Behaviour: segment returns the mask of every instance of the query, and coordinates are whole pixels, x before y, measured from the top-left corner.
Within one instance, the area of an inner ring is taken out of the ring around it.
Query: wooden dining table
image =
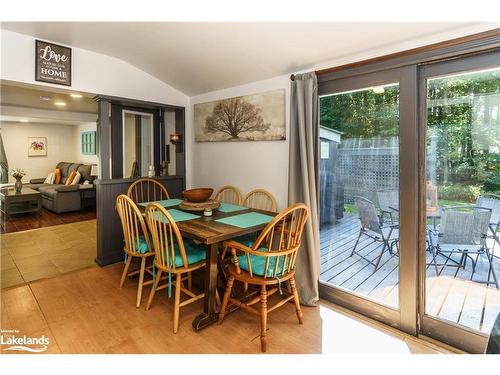
[[[192,323],[194,330],[198,331],[214,323],[218,320],[218,313],[216,310],[216,293],[219,271],[223,266],[219,256],[219,250],[222,246],[222,242],[244,235],[257,232],[265,227],[267,223],[261,224],[246,228],[226,224],[216,221],[220,219],[252,212],[256,212],[274,217],[277,213],[258,209],[248,208],[232,212],[222,212],[216,209],[212,210],[212,216],[204,216],[202,212],[184,211],[201,216],[198,218],[177,222],[177,225],[183,237],[189,238],[205,245],[206,251],[206,262],[204,282],[204,290],[205,294],[204,301],[203,312],[196,316]],[[171,209],[182,210],[178,205],[167,207],[167,210]]]

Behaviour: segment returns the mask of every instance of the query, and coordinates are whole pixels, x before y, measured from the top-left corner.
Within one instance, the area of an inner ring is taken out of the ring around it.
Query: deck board
[[[346,215],[335,224],[322,228],[320,234],[320,280],[342,289],[347,290],[392,307],[399,307],[399,257],[390,255],[385,249],[378,269],[374,271],[374,266],[355,254],[351,256],[352,250],[359,234],[360,226],[358,216],[351,214]],[[487,280],[489,263],[484,255],[478,260],[473,280],[470,281],[473,263],[469,260],[465,269],[460,269],[455,277],[456,268],[447,266],[439,266],[437,276],[433,265],[426,267],[426,314],[484,332],[488,333],[500,309],[500,291],[491,283],[489,287],[476,281]],[[358,244],[357,251],[372,261],[377,258],[382,247],[381,242],[373,243],[369,237],[362,236]],[[495,257],[494,267],[500,277],[500,259]],[[500,255],[499,245],[495,244],[496,256]],[[432,255],[427,252],[427,263],[431,261]],[[488,240],[488,247],[493,248],[493,240]],[[438,263],[444,263],[445,258],[439,257]],[[454,256],[457,260],[459,255]]]

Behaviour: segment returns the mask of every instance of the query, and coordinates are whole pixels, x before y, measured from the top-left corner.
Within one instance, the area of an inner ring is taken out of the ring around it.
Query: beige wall
[[[1,123],[1,131],[9,167],[9,171],[16,168],[21,168],[26,171],[26,175],[22,182],[28,183],[30,179],[35,178],[46,177],[49,172],[53,171],[56,165],[60,161],[71,161],[75,158],[74,139],[75,130],[74,126],[64,125],[32,124],[20,123]],[[47,156],[28,157],[28,137],[47,137]],[[9,182],[15,181],[9,175]]]
[[[20,168],[26,170],[26,175],[23,179],[23,182],[28,183],[30,179],[45,177],[53,171],[58,162],[62,161],[75,162],[89,164],[97,164],[97,155],[82,155],[81,150],[80,135],[82,131],[95,130],[95,124],[77,125],[44,124],[24,123],[14,123],[2,122],[0,126],[8,163],[9,167],[9,171],[16,168]],[[28,157],[28,137],[47,137],[47,156]],[[9,177],[9,182],[13,182],[12,177]]]
[[[189,136],[191,149],[191,165],[192,187],[212,187],[216,189],[224,184],[230,184],[239,188],[243,194],[255,188],[263,188],[271,191],[276,198],[280,209],[288,206],[288,178],[289,98],[289,88],[290,84],[289,75],[286,75],[267,80],[255,82],[249,84],[196,96],[191,98],[191,112],[194,104],[207,102],[220,99],[266,92],[278,89],[285,89],[285,119],[287,140],[283,141],[233,142],[195,142],[192,122]]]

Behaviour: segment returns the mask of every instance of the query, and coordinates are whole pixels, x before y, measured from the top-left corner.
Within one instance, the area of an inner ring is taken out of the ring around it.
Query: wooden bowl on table
[[[212,194],[214,189],[210,188],[196,188],[194,189],[186,190],[182,192],[183,197],[189,202],[198,203],[204,202],[208,200]]]

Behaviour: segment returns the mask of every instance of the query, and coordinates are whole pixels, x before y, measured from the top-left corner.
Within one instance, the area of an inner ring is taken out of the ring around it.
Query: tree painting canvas
[[[195,140],[199,142],[238,141],[262,141],[285,140],[285,90],[277,90],[269,92],[237,97],[194,105]]]
[[[28,155],[29,157],[34,156],[47,156],[47,138],[45,137],[28,137]]]

